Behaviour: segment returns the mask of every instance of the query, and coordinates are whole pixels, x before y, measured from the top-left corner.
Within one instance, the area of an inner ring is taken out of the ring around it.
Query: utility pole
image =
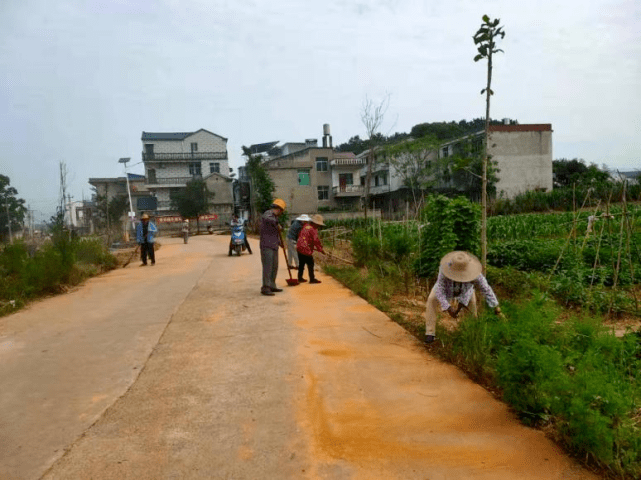
[[[134,215],[130,190],[129,179],[127,169],[127,163],[132,159],[129,157],[123,157],[125,158],[120,158],[118,162],[124,164],[125,176],[126,178],[127,190],[129,201],[129,206],[130,208],[127,217],[131,222],[132,229],[134,225],[134,219],[133,215]],[[129,241],[129,233],[127,227],[128,223],[126,221],[125,226],[125,241]]]

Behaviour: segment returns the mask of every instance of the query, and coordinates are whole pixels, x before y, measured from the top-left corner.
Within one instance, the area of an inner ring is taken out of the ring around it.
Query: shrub
[[[504,304],[509,320],[503,323],[491,315],[482,315],[479,319],[467,318],[456,331],[440,336],[448,342],[446,355],[455,355],[454,360],[470,371],[473,377],[494,378],[505,399],[526,423],[553,425],[564,444],[572,451],[622,476],[637,478],[641,472],[641,439],[639,435],[641,399],[641,388],[638,381],[641,364],[641,334],[629,334],[620,339],[608,332],[597,319],[588,317],[573,317],[561,324],[557,323],[558,310],[541,295],[535,295],[534,299],[522,307]]]
[[[108,251],[100,239],[96,237],[81,238],[75,249],[76,258],[78,262],[100,266],[103,268],[108,269],[115,268],[117,261],[115,257],[110,253]]]
[[[0,253],[0,315],[9,313],[22,306],[27,300],[43,295],[59,292],[64,285],[74,285],[93,275],[116,266],[116,259],[97,238],[81,239],[72,239],[61,229],[54,236],[54,241],[46,244],[31,255],[25,245],[20,242],[5,247]]]
[[[463,197],[451,199],[441,195],[429,197],[422,213],[422,220],[426,222],[420,234],[420,249],[419,256],[414,265],[415,272],[422,277],[429,277],[437,274],[441,258],[447,253],[454,250],[464,250],[473,253],[478,253],[480,247],[479,242],[480,220],[480,206],[471,202]]]
[[[358,266],[363,266],[367,264],[371,261],[380,257],[381,251],[381,245],[377,237],[372,235],[365,230],[357,230],[352,237],[352,245],[353,255]]]
[[[18,241],[13,244],[5,245],[0,254],[0,272],[4,275],[18,275],[22,271],[24,264],[29,258],[26,245],[22,241]]]

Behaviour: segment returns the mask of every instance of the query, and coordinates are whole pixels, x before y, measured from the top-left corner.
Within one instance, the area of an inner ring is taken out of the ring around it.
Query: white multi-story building
[[[183,132],[161,133],[142,132],[142,141],[143,147],[142,158],[144,163],[147,188],[157,198],[157,209],[159,214],[171,212],[171,198],[174,193],[185,187],[188,182],[195,178],[202,178],[206,180],[213,174],[229,179],[224,188],[229,190],[229,197],[231,197],[231,185],[230,170],[228,162],[227,139],[204,129],[193,132]],[[217,195],[218,199],[222,199],[223,195]],[[215,196],[214,203],[218,202]]]
[[[496,194],[506,198],[513,198],[517,195],[531,190],[549,191],[553,188],[552,155],[552,131],[551,124],[506,124],[502,125],[490,125],[490,142],[488,153],[498,169],[497,175]],[[370,194],[376,207],[391,211],[397,211],[404,206],[403,196],[398,194],[406,189],[402,177],[393,164],[383,159],[374,161],[370,186]],[[484,136],[484,130],[462,138],[456,139],[442,144],[438,151],[425,152],[425,159],[445,159],[459,154],[463,144],[469,143],[477,155],[481,155]],[[457,189],[456,181],[452,180],[446,184],[440,181],[433,187],[437,189]],[[364,185],[367,168],[365,161],[360,171],[362,185]],[[365,159],[370,151],[365,151],[357,157]]]

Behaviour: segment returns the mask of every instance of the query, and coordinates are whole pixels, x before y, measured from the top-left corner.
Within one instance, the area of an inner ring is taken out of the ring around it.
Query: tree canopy
[[[260,155],[252,155],[248,147],[243,146],[243,155],[247,157],[247,171],[251,179],[252,185],[253,204],[252,206],[255,210],[255,215],[258,216],[270,208],[273,200],[273,194],[275,190],[275,185],[273,181],[262,164],[262,160]]]
[[[185,188],[180,190],[171,197],[171,208],[179,212],[183,218],[196,218],[198,227],[199,228],[198,216],[209,213],[210,204],[211,200],[214,196],[214,192],[210,192],[207,187],[206,181],[202,179],[194,179],[186,184]]]
[[[17,198],[18,192],[15,188],[10,186],[10,177],[0,174],[0,235],[4,239],[8,239],[9,235],[9,222],[7,218],[7,211],[10,222],[12,232],[14,233],[22,228],[27,209],[24,199]]]
[[[392,135],[388,136],[379,133],[375,136],[375,140],[376,145],[392,145],[408,138],[418,139],[425,137],[433,137],[441,141],[448,141],[463,137],[470,134],[484,130],[485,126],[485,118],[477,118],[470,121],[465,120],[445,122],[433,122],[421,123],[413,126],[409,133],[397,132]],[[336,150],[343,152],[351,152],[357,155],[370,148],[371,143],[369,139],[364,140],[358,135],[352,137],[346,142],[336,147]],[[504,123],[501,120],[490,120],[490,125],[499,125]],[[510,120],[511,123],[517,123],[516,120]]]
[[[608,172],[601,169],[595,164],[586,165],[585,160],[575,158],[571,160],[563,158],[553,161],[554,185],[557,188],[570,186],[574,184],[587,184],[595,182],[602,182],[607,181],[611,178]]]
[[[123,215],[127,212],[129,204],[128,201],[128,197],[124,195],[118,195],[112,198],[108,202],[106,195],[100,195],[96,194],[96,208],[100,213],[101,224],[104,226],[112,226],[117,225]]]

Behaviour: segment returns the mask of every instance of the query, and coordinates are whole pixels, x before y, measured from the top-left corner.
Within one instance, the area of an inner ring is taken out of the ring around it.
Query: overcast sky
[[[242,165],[241,146],[270,141],[302,141],[307,138],[322,138],[322,124],[330,123],[335,146],[355,135],[367,138],[360,116],[365,95],[378,102],[389,92],[390,103],[381,132],[408,132],[416,123],[470,119],[484,116],[485,62],[473,62],[476,51],[472,38],[486,15],[500,18],[506,34],[494,64],[491,118],[511,118],[523,123],[552,123],[554,158],[577,158],[626,171],[641,168],[641,70],[641,3],[637,0],[492,1],[462,0],[328,0],[321,2],[306,0],[76,0],[0,0],[0,171],[36,211],[36,221],[53,214],[59,191],[59,161],[65,161],[69,171],[69,189],[75,200],[92,196],[88,178],[123,176],[119,157],[132,157],[131,165],[141,162],[141,132],[194,131],[202,127],[227,138],[231,167]],[[132,172],[145,173],[141,164],[129,167]]]

